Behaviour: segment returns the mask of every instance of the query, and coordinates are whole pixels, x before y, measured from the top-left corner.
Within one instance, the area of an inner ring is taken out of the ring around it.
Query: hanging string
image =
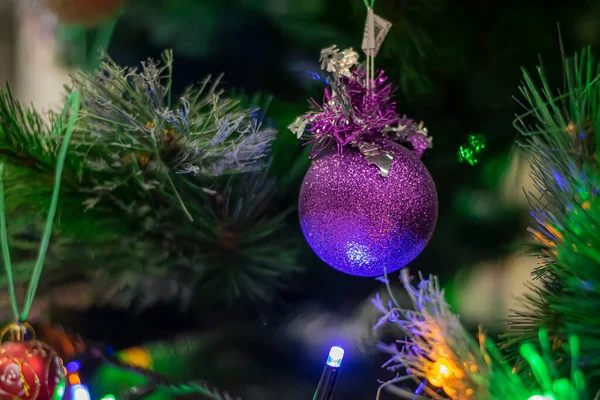
[[[370,83],[371,81],[371,88],[373,87],[375,79],[375,66],[374,62],[375,56],[374,50],[375,49],[371,50],[371,55],[370,59],[371,63],[370,69],[371,75],[369,78]]]
[[[391,27],[391,23],[387,21],[379,16],[375,15],[373,9],[375,0],[362,0],[367,8],[367,17],[363,39],[362,48],[366,56],[365,67],[365,85],[368,95],[372,95],[375,82],[375,68],[374,59],[380,47],[383,40]]]
[[[68,99],[63,112],[63,117],[68,113],[70,114],[57,161],[55,176],[55,182],[49,212],[36,263],[27,293],[24,307],[21,316],[21,320],[26,320],[32,305],[39,282],[52,231],[55,216],[57,208],[62,173],[70,141],[79,112],[80,106],[80,97],[78,92],[73,91]]]
[[[97,28],[95,37],[91,49],[91,54],[86,59],[86,67],[88,71],[93,71],[99,68],[103,56],[103,52],[107,51],[111,42],[116,25],[123,12],[123,9],[118,14],[109,20],[100,24]]]
[[[79,112],[80,106],[80,98],[79,93],[74,91],[70,95],[64,108],[61,120],[61,122],[68,112],[69,116],[65,133],[58,156],[55,173],[55,180],[52,197],[45,228],[40,247],[37,260],[34,268],[25,299],[25,303],[22,312],[20,313],[16,297],[9,250],[6,222],[3,180],[4,163],[0,163],[0,242],[9,289],[11,304],[16,321],[21,322],[26,320],[31,308],[39,282],[52,231],[52,228],[57,208],[62,173],[69,144]],[[61,134],[58,130],[54,134]]]
[[[122,10],[111,18],[99,24],[92,30],[83,26],[58,24],[56,31],[56,35],[58,40],[69,44],[72,49],[72,58],[77,66],[87,72],[92,72],[99,68],[103,56],[103,52],[108,51],[116,26],[124,10]]]
[[[366,66],[365,75],[367,93],[371,93],[372,86],[374,78],[374,50],[371,46],[375,45],[373,43],[369,45],[369,41],[374,34],[373,17],[374,19],[373,10],[375,0],[363,0],[365,5],[367,8],[367,20],[365,30],[365,36],[366,42],[369,46],[365,51],[366,55],[365,68]]]
[[[4,189],[3,182],[4,162],[0,162],[0,241],[8,287],[12,309],[14,315],[15,321],[19,320],[19,314],[18,307],[13,280],[12,268],[8,245],[5,210]]]

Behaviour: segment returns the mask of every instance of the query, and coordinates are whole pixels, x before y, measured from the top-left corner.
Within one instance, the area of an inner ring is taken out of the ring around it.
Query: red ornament
[[[27,400],[58,400],[63,397],[65,386],[65,380],[63,363],[55,351],[50,346],[35,340],[23,342],[9,342],[3,343],[0,349],[0,400],[9,400],[20,399]]]
[[[116,14],[126,1],[124,0],[46,0],[47,5],[57,16],[61,22],[66,24],[81,25],[85,27],[90,27],[94,26]]]

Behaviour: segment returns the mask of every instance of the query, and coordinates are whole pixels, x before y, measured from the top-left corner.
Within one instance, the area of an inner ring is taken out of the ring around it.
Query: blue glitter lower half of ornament
[[[394,159],[387,178],[379,175],[377,166],[368,164],[366,159],[358,150],[345,148],[341,154],[333,151],[323,154],[314,161],[303,182],[299,200],[299,211],[301,227],[309,245],[322,260],[337,270],[353,275],[369,277],[378,276],[398,270],[410,262],[424,249],[434,230],[437,218],[437,195],[433,181],[425,166],[418,157],[406,148],[397,145],[385,150],[393,151]]]

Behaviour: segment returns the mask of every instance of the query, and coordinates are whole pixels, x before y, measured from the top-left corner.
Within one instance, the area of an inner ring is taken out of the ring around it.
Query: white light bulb
[[[327,365],[334,367],[340,367],[344,355],[344,351],[341,347],[335,346],[330,349],[329,356],[327,360]]]
[[[543,396],[541,395],[534,395],[530,397],[529,396],[528,400],[555,400],[554,396],[550,395]]]
[[[72,399],[75,400],[91,400],[89,392],[85,386],[80,384],[76,384],[71,387]]]

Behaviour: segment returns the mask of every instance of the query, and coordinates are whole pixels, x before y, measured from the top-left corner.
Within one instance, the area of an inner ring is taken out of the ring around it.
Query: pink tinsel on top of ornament
[[[393,86],[385,75],[383,70],[379,71],[370,89],[366,88],[365,70],[356,68],[351,72],[350,76],[341,76],[334,81],[330,81],[331,87],[325,90],[323,105],[319,105],[316,101],[312,100],[317,110],[303,116],[306,122],[306,131],[310,138],[308,142],[316,144],[313,150],[313,157],[325,148],[335,143],[340,153],[345,145],[355,145],[364,141],[376,141],[382,138],[387,137],[393,140],[403,140],[417,133],[418,127],[407,116],[400,117],[396,110],[396,103],[392,99]],[[398,129],[399,125],[403,128],[400,135]]]

